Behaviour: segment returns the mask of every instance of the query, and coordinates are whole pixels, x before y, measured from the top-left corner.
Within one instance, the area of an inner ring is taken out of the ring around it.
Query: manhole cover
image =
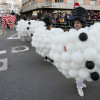
[[[2,67],[3,66],[3,62],[0,62],[0,67]]]
[[[14,49],[16,50],[24,50],[26,48],[24,47],[20,47],[18,48]]]

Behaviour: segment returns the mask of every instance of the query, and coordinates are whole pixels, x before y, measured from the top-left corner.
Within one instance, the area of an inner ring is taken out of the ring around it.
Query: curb
[[[4,30],[0,28],[0,37],[4,36],[5,34]]]

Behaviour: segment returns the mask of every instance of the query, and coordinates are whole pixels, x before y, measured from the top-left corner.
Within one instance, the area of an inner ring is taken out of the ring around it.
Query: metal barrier
[[[70,23],[70,21],[66,21],[68,22],[60,23],[55,23],[54,22],[53,27],[57,28],[68,29],[70,29],[71,28]],[[92,25],[97,22],[100,22],[100,20],[92,19],[94,20],[87,20],[87,25],[88,27]]]
[[[61,28],[65,29],[66,28],[70,28],[70,24],[69,24],[65,22],[66,23],[57,23],[53,24],[53,27],[57,28]]]

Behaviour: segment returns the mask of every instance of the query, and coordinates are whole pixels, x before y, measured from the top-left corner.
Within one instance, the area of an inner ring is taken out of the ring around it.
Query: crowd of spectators
[[[49,13],[51,12],[47,13],[47,11],[46,14],[49,14],[47,15],[51,16],[52,21],[53,25],[57,25],[55,26],[60,25],[60,26],[63,25],[70,26],[70,20],[72,17],[72,12],[68,13],[70,12],[66,13],[68,12],[63,12]],[[90,10],[88,11],[87,22],[87,26],[89,26],[95,23],[96,22],[100,22],[100,11],[96,11]],[[34,19],[35,19],[35,18],[33,15]],[[45,17],[45,14],[44,15]]]
[[[100,11],[96,12],[97,11],[90,10],[88,13],[88,15],[87,22],[93,24],[96,22],[100,22]]]
[[[54,24],[57,23],[66,23],[69,24],[67,23],[72,17],[72,13],[68,14],[67,12],[59,12],[51,14],[52,21]]]
[[[70,24],[70,20],[72,17],[72,13],[62,12],[59,12],[55,13],[48,13],[48,15],[50,15],[52,19],[53,24],[58,24],[62,23],[68,25]],[[96,12],[98,11],[89,10],[91,11],[88,11],[87,22],[88,27],[89,26],[95,23],[96,22],[100,22],[100,11]]]

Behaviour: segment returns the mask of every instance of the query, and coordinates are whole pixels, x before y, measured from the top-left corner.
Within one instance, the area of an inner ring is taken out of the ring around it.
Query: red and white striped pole
[[[4,16],[2,13],[2,26],[4,30],[5,28],[5,24],[8,24],[12,30],[14,28],[15,20],[15,16],[13,15]]]

